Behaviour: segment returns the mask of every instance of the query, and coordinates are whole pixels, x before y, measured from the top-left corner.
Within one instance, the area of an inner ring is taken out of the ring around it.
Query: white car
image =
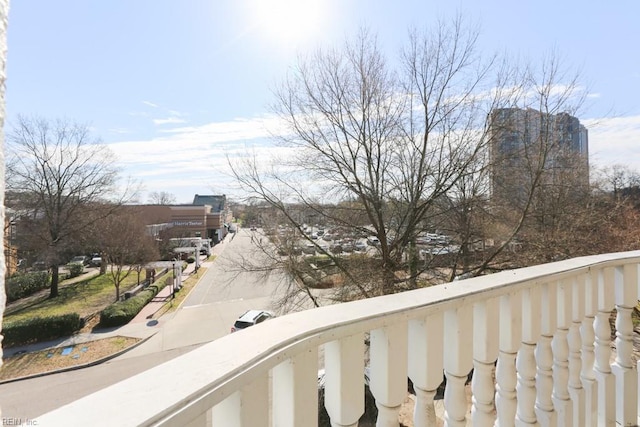
[[[274,314],[268,311],[262,310],[248,310],[238,318],[234,324],[231,328],[231,333],[238,331],[270,319],[274,317]]]

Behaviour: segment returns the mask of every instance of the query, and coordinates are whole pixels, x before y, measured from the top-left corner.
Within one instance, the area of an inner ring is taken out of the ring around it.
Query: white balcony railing
[[[433,397],[445,374],[448,381],[443,401],[445,425],[552,425],[579,426],[636,425],[638,421],[638,375],[633,359],[633,334],[632,311],[638,300],[640,251],[586,257],[490,275],[404,293],[315,309],[284,316],[210,343],[180,357],[39,417],[39,425],[57,425],[268,426],[315,426],[318,422],[317,373],[320,366],[326,371],[324,404],[334,426],[355,426],[364,410],[363,368],[369,364],[370,387],[378,409],[378,426],[397,426],[400,406],[407,394],[407,377],[412,380],[415,392],[414,426],[437,425]],[[472,403],[469,411],[465,380],[473,367]],[[615,336],[612,344],[609,319],[615,310]]]

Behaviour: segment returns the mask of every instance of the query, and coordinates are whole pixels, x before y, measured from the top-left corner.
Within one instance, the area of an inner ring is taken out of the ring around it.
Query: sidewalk
[[[132,323],[149,322],[159,310],[160,310],[170,301],[173,289],[171,285],[169,284],[162,289],[138,314],[135,318],[130,321],[130,325]],[[191,263],[186,265],[185,269],[182,272],[182,283],[195,271],[195,263]]]

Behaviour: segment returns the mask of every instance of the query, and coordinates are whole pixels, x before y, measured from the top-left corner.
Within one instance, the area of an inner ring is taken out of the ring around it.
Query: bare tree
[[[637,171],[626,165],[620,164],[615,164],[611,165],[607,165],[596,171],[594,180],[598,183],[599,188],[605,191],[611,192],[615,198],[621,197],[625,190],[632,188],[636,188],[640,187],[640,173]]]
[[[624,251],[639,247],[639,229],[636,222],[639,215],[639,191],[637,185],[637,173],[625,166],[618,165],[601,169],[604,173],[597,179],[592,182],[590,188],[585,188],[584,177],[579,173],[580,167],[553,168],[543,176],[539,194],[534,198],[529,216],[520,233],[522,248],[514,259],[517,265],[546,262],[578,256],[609,252]],[[573,159],[580,165],[581,159]]]
[[[158,192],[154,191],[154,192],[149,193],[148,199],[150,204],[163,205],[168,205],[176,203],[176,198],[174,194],[168,192],[162,191]]]
[[[147,232],[144,224],[135,210],[129,209],[120,209],[103,220],[95,240],[101,250],[103,261],[107,266],[107,272],[110,276],[116,289],[115,301],[119,300],[121,283],[133,272],[139,272],[144,264],[159,258],[159,251],[156,243]]]
[[[20,213],[20,231],[31,237],[30,242],[37,242],[37,247],[52,272],[50,298],[58,296],[59,266],[66,261],[64,257],[69,249],[86,238],[85,234],[96,222],[110,214],[113,208],[123,202],[130,193],[126,190],[118,196],[116,189],[118,173],[112,152],[91,135],[87,127],[69,120],[48,120],[43,118],[21,116],[7,134],[7,170],[6,175],[7,189],[15,195],[16,208]]]
[[[408,273],[398,274],[403,269],[407,249],[421,233],[433,229],[441,214],[435,203],[449,191],[460,178],[469,174],[483,143],[482,131],[487,114],[495,102],[490,95],[481,97],[478,93],[490,86],[490,70],[494,63],[494,58],[483,61],[475,53],[477,30],[466,30],[460,19],[449,25],[441,24],[433,34],[412,32],[409,47],[403,52],[400,70],[390,67],[379,49],[374,36],[365,30],[342,50],[319,51],[302,63],[278,91],[275,110],[286,123],[288,131],[280,142],[296,149],[297,157],[289,164],[288,175],[274,170],[270,175],[262,175],[252,162],[235,168],[238,180],[258,196],[281,211],[288,222],[301,232],[301,223],[289,210],[288,201],[294,201],[316,215],[319,221],[376,237],[378,256],[370,258],[367,274],[354,274],[343,258],[333,257],[347,278],[344,288],[353,287],[363,296],[386,294],[415,286],[415,279],[421,271],[414,269]],[[326,250],[318,246],[319,251],[331,256]],[[327,201],[341,202],[331,206]],[[313,183],[315,190],[304,183]]]
[[[519,231],[531,204],[526,202],[514,216],[517,222],[504,225],[503,243],[472,269],[468,251],[474,241],[485,237],[482,229],[490,212],[490,148],[495,129],[490,124],[491,112],[501,108],[518,107],[533,103],[532,94],[538,94],[536,101],[550,112],[565,106],[578,88],[574,80],[564,91],[557,92],[558,70],[552,60],[541,82],[528,70],[523,71],[494,56],[482,59],[476,51],[478,30],[466,28],[460,18],[448,24],[441,24],[431,33],[412,32],[398,68],[391,67],[381,52],[373,35],[365,31],[341,50],[320,51],[303,60],[278,90],[274,110],[284,122],[286,130],[280,133],[279,141],[296,155],[287,162],[281,158],[269,168],[264,168],[255,157],[232,165],[237,179],[254,196],[269,204],[291,228],[294,239],[300,239],[331,259],[331,269],[339,268],[343,277],[340,292],[350,298],[389,294],[418,286],[417,281],[428,270],[435,271],[434,265],[419,259],[416,241],[423,233],[446,229],[460,244],[462,271],[473,270],[475,274],[485,271]],[[375,254],[356,263],[323,247],[305,231],[302,225],[310,220],[334,228],[348,230],[361,237],[374,236],[376,244]],[[526,197],[532,197],[540,179],[527,181]],[[274,242],[292,242],[278,238]]]

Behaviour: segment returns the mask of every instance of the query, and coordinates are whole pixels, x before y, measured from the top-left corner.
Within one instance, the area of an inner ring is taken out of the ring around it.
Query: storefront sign
[[[203,225],[203,222],[201,221],[172,221],[173,225],[176,226],[201,226]]]

